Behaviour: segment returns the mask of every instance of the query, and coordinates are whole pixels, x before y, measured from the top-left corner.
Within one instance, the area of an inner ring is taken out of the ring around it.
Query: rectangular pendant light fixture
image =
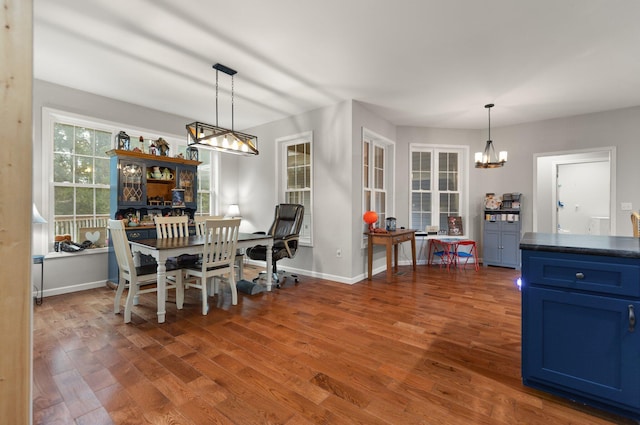
[[[216,71],[216,125],[213,125],[197,121],[186,125],[188,136],[188,146],[191,148],[199,148],[213,150],[241,155],[258,155],[258,140],[256,136],[234,130],[234,93],[233,76],[238,72],[221,64],[216,64],[212,66]],[[232,102],[231,106],[232,116],[232,121],[231,130],[218,126],[218,70],[232,77],[232,87],[231,94]]]
[[[257,137],[252,135],[200,122],[193,122],[186,126],[188,133],[188,146],[192,147],[216,150],[223,152],[245,155],[258,155]]]

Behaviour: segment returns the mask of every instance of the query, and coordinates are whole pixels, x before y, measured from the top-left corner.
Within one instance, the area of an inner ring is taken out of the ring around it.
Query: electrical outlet
[[[339,247],[336,251],[336,257],[341,258],[342,254],[342,252],[340,248]]]
[[[632,203],[628,202],[622,202],[621,205],[621,210],[624,211],[631,211],[633,210]]]

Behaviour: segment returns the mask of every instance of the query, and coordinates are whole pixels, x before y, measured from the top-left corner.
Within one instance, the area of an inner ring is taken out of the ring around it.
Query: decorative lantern
[[[199,156],[198,149],[192,146],[189,146],[186,150],[187,159],[190,160],[197,161],[199,160]]]
[[[377,212],[373,211],[368,211],[364,213],[363,218],[364,222],[368,224],[369,224],[369,232],[373,232],[374,229],[373,224],[377,222],[378,218]]]
[[[127,135],[125,131],[121,131],[117,134],[116,139],[116,143],[117,149],[122,150],[127,150],[127,151],[131,149],[130,144],[130,136]]]

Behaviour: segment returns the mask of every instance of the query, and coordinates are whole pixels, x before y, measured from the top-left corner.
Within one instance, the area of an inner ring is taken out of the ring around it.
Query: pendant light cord
[[[234,77],[232,74],[231,79],[231,102],[232,106],[231,115],[231,119],[232,123],[231,130],[234,131]]]
[[[231,106],[232,104],[231,113],[231,119],[232,123],[231,130],[234,131],[234,76],[232,73],[231,78]],[[215,103],[216,115],[216,126],[218,126],[218,103],[219,81],[219,73],[217,68],[216,70],[216,99]]]
[[[216,108],[216,128],[218,125],[218,71],[216,68],[216,100],[215,104]]]
[[[491,106],[489,106],[487,107],[488,111],[488,140],[491,141],[491,123],[490,114]]]

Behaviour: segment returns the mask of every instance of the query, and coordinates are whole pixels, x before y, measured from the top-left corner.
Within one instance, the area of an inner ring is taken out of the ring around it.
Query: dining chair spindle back
[[[157,287],[154,285],[157,281],[156,265],[152,265],[136,267],[134,261],[123,221],[119,220],[108,220],[108,227],[110,235],[110,239],[113,245],[118,264],[119,272],[119,280],[114,301],[114,314],[120,313],[120,304],[122,295],[125,288],[129,289],[125,305],[124,322],[128,324],[131,320],[132,309],[134,302],[134,298],[141,294],[151,292],[157,292]],[[184,288],[182,280],[182,270],[178,269],[170,269],[171,265],[167,264],[166,274],[169,279],[167,279],[167,289],[176,289],[176,303],[178,309],[182,309],[184,298]]]
[[[201,289],[202,305],[202,314],[206,315],[208,311],[208,286],[213,277],[227,275],[232,297],[232,305],[237,305],[237,291],[234,266],[237,244],[239,233],[240,219],[213,219],[205,221],[205,234],[206,240],[203,247],[201,265],[194,265],[185,269],[187,278],[194,277],[199,278],[194,281],[186,280],[185,288],[194,287]]]

